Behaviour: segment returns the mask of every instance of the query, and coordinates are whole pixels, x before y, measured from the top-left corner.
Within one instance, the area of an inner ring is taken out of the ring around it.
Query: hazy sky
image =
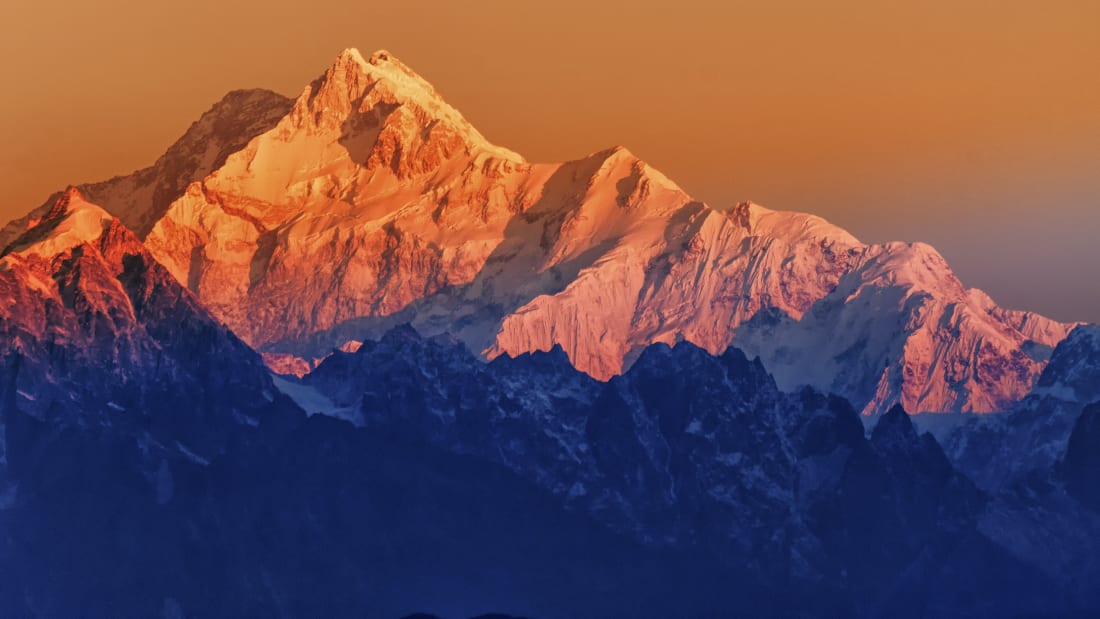
[[[1100,242],[1100,1],[802,2],[633,1],[480,2],[126,1],[48,3],[6,0],[0,8],[0,188],[0,219],[14,219],[66,184],[98,180],[148,165],[208,107],[230,89],[261,86],[294,96],[344,48],[388,49],[430,81],[489,138],[536,161],[566,160],[621,143],[702,199],[717,205],[750,199],[769,207],[819,213],[867,241],[924,240],[939,248],[966,284],[987,290],[1004,306],[1038,310],[1060,319],[1100,321]]]

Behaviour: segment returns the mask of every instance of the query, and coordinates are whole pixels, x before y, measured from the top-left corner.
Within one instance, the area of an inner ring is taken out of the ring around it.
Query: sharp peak
[[[872,440],[880,442],[891,436],[900,436],[908,438],[916,437],[917,433],[909,415],[901,404],[894,404],[888,411],[879,417],[872,431]]]
[[[430,82],[408,67],[387,50],[378,50],[366,58],[353,46],[339,53],[334,62],[323,74],[306,87],[295,103],[296,116],[319,118],[318,114],[334,114],[332,121],[341,124],[352,114],[358,113],[363,109],[364,99],[369,96],[372,102],[385,101],[387,105],[407,106],[420,112],[421,120],[441,121],[465,135],[466,139],[481,150],[500,158],[522,162],[523,158],[514,152],[491,143],[455,108],[446,101]]]
[[[351,61],[363,65],[369,65],[378,66],[384,63],[390,62],[404,66],[392,53],[384,49],[379,49],[374,52],[368,57],[364,57],[357,47],[349,47],[341,51],[337,57],[337,62],[344,61]]]
[[[791,210],[787,210],[771,208],[753,200],[749,199],[739,201],[733,204],[720,207],[717,210],[733,214],[751,213],[760,216],[769,214],[798,219],[827,225],[839,229],[843,229],[824,217],[810,212]]]
[[[677,191],[687,195],[677,183],[626,147],[621,145],[617,145],[590,153],[578,159],[571,160],[561,165],[578,167],[589,175],[628,174],[633,177],[635,182],[642,180],[655,183],[660,187]]]
[[[580,165],[595,166],[599,169],[607,169],[613,166],[623,163],[628,163],[640,165],[649,168],[648,164],[634,154],[624,146],[618,145],[596,151],[591,152],[581,157],[567,161],[564,165]]]
[[[337,62],[344,61],[352,61],[365,64],[366,61],[357,47],[349,47],[342,50],[337,56]]]
[[[207,113],[216,111],[227,105],[249,100],[252,99],[266,99],[284,101],[288,103],[292,102],[293,98],[278,92],[264,88],[242,88],[231,90],[225,93],[222,97],[212,104]]]
[[[78,186],[70,185],[60,194],[40,221],[40,223],[59,218],[65,218],[79,212],[91,212],[102,213],[103,216],[113,218],[105,209],[89,201],[86,195]]]
[[[600,152],[601,154],[605,154],[607,156],[613,156],[636,157],[625,145],[615,145]]]
[[[577,161],[593,160],[604,162],[637,161],[644,164],[645,162],[623,145],[616,145],[590,153]]]
[[[875,273],[885,275],[892,281],[904,281],[938,289],[936,282],[951,281],[957,288],[958,295],[967,296],[967,289],[957,277],[944,256],[930,244],[921,242],[889,241],[868,246],[866,254],[866,267],[869,273]]]
[[[387,79],[391,81],[402,82],[414,81],[427,89],[429,93],[438,97],[432,85],[389,51],[382,49],[375,51],[366,58],[357,48],[349,47],[339,53],[330,67],[329,72],[352,69],[377,81]]]
[[[101,207],[89,201],[78,187],[70,186],[61,194],[39,220],[33,222],[24,233],[3,250],[3,256],[14,253],[25,254],[34,254],[46,258],[50,258],[76,246],[97,241],[113,226],[122,224],[116,218]]]

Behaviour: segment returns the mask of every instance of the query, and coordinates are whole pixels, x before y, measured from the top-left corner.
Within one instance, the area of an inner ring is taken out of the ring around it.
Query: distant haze
[[[227,90],[260,86],[294,96],[346,47],[389,50],[426,78],[491,140],[538,162],[573,159],[615,144],[625,145],[703,200],[718,205],[750,199],[769,207],[821,214],[866,241],[923,240],[939,248],[966,284],[987,290],[1003,306],[1037,310],[1059,319],[1100,321],[1100,242],[1100,3],[1096,2],[681,2],[407,3],[250,1],[167,3],[108,0],[59,6],[12,1],[0,7],[0,73],[5,95],[0,101],[0,220],[22,215],[66,184],[102,179],[148,165]]]

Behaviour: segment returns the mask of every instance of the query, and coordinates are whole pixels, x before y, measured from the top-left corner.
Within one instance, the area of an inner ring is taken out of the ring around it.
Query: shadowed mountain
[[[982,616],[990,603],[1003,610],[1052,610],[1064,587],[1075,588],[1080,580],[1062,583],[1044,574],[1039,556],[1018,556],[1005,530],[985,531],[980,526],[989,517],[990,498],[953,467],[933,437],[918,434],[900,406],[883,416],[867,440],[857,414],[846,402],[807,390],[784,395],[760,364],[733,350],[717,358],[690,344],[650,346],[624,375],[600,384],[574,370],[561,350],[480,363],[452,338],[424,338],[405,326],[362,345],[356,353],[336,352],[296,387],[324,397],[307,399],[303,391],[294,392],[305,404],[323,402],[377,434],[426,440],[440,448],[502,465],[550,492],[569,507],[648,547],[712,552],[729,569],[751,573],[767,587],[802,593],[846,616]],[[1022,526],[1015,534],[1028,534],[1024,509],[1016,506],[997,512]],[[1066,608],[1097,603],[1075,597]]]
[[[197,299],[159,265],[125,226],[94,204],[88,203],[77,189],[71,189],[54,203],[39,224],[10,244],[0,259],[0,294],[11,301],[0,308],[0,386],[3,390],[3,421],[8,439],[7,462],[13,469],[24,465],[21,450],[58,428],[95,430],[104,427],[124,428],[146,444],[153,467],[158,453],[187,453],[202,460],[217,450],[224,427],[238,423],[254,423],[259,412],[269,407],[277,394],[259,356],[204,310]]]

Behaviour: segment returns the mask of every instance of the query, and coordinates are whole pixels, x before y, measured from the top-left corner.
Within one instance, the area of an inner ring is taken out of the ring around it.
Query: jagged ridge
[[[248,343],[263,352],[312,358],[346,342],[380,334],[397,323],[410,322],[425,333],[451,333],[488,359],[561,345],[575,366],[600,380],[619,374],[652,342],[692,341],[715,355],[734,343],[761,357],[788,390],[805,383],[842,394],[867,413],[880,413],[899,402],[912,411],[1000,411],[1029,391],[1052,349],[1070,327],[1033,314],[1001,310],[979,291],[965,289],[934,250],[919,244],[868,245],[814,216],[773,211],[748,203],[724,210],[695,201],[667,178],[621,147],[562,164],[532,164],[486,140],[422,78],[386,51],[366,57],[348,49],[290,105],[287,113],[229,154],[208,174],[187,186],[163,213],[155,203],[140,222],[155,220],[145,244],[161,263]]]

